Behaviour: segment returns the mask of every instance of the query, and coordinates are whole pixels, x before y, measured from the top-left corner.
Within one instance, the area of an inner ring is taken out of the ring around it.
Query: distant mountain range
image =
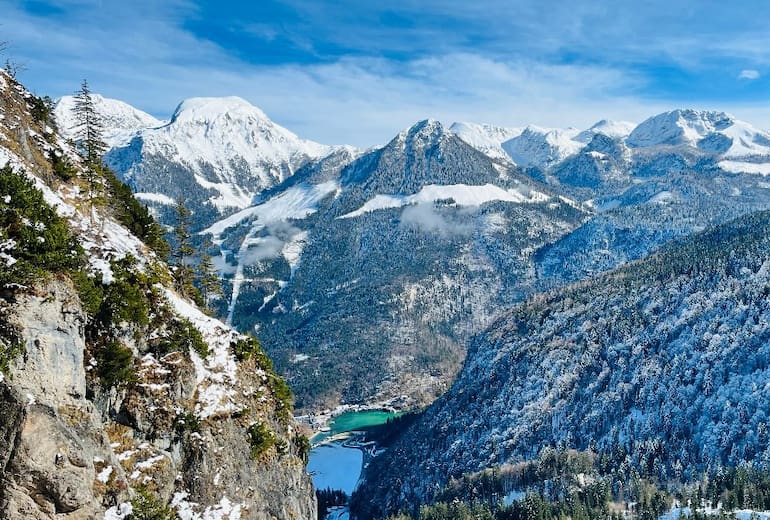
[[[216,260],[227,289],[219,311],[241,330],[256,330],[297,393],[299,406],[311,410],[346,402],[388,402],[405,405],[430,402],[452,379],[464,357],[466,343],[504,309],[538,291],[559,287],[647,256],[668,241],[770,206],[770,135],[724,113],[676,109],[638,124],[602,121],[588,129],[503,128],[459,122],[447,128],[435,121],[422,121],[401,132],[385,146],[364,151],[349,147],[331,147],[305,141],[270,121],[260,110],[237,98],[187,100],[180,105],[169,123],[161,124],[108,99],[99,104],[106,121],[115,121],[113,147],[105,159],[166,224],[173,224],[172,202],[182,197],[195,212],[195,227],[214,240]],[[64,98],[56,109],[60,122],[68,119]]]

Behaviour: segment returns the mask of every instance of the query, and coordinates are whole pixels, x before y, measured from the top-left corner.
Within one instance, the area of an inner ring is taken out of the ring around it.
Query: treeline
[[[735,510],[770,511],[770,472],[747,466],[735,468],[720,468],[704,474],[698,482],[684,485],[676,482],[658,482],[648,479],[629,481],[622,496],[615,493],[609,479],[596,473],[597,466],[586,468],[598,460],[595,454],[570,450],[548,450],[540,460],[494,468],[454,480],[438,495],[435,503],[422,506],[411,512],[387,517],[391,520],[447,520],[451,519],[486,520],[580,520],[633,518],[641,520],[657,520],[677,503],[688,507],[686,515],[690,520],[733,518]]]
[[[770,473],[747,465],[735,468],[719,468],[712,474],[706,475],[696,484],[684,489],[676,494],[680,503],[700,504],[716,508],[721,504],[722,509],[729,511],[740,509],[745,509],[759,511],[770,511]]]

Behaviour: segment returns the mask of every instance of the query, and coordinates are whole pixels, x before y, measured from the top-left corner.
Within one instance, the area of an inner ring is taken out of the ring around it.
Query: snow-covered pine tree
[[[176,205],[176,214],[177,220],[176,225],[173,230],[175,245],[175,250],[172,256],[174,267],[174,275],[177,290],[185,296],[195,299],[199,299],[200,294],[194,284],[194,272],[189,263],[192,256],[195,252],[191,242],[191,234],[189,230],[190,226],[191,212],[185,205],[184,201],[180,199]]]
[[[223,295],[222,282],[214,268],[212,259],[207,250],[211,247],[211,242],[207,239],[204,244],[204,250],[196,270],[196,282],[202,293],[203,299],[208,309],[215,298]]]
[[[75,136],[81,154],[84,160],[89,192],[88,198],[91,205],[100,192],[100,182],[102,166],[102,156],[108,147],[103,139],[104,124],[95,107],[87,80],[84,79],[79,90],[75,94],[74,113],[76,120],[75,129]]]

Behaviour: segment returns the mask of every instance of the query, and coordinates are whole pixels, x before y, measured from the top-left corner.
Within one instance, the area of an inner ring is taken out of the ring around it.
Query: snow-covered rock
[[[89,204],[80,188],[84,174],[73,148],[59,135],[43,126],[33,111],[32,94],[0,70],[0,168],[7,163],[20,169],[42,192],[44,200],[68,223],[71,234],[84,250],[97,286],[103,282],[105,294],[127,275],[109,262],[131,255],[138,261],[130,269],[142,296],[136,296],[136,315],[96,319],[92,309],[86,310],[74,283],[81,275],[65,269],[36,272],[28,287],[4,282],[0,304],[4,346],[10,329],[22,345],[23,354],[1,349],[8,356],[0,380],[0,517],[10,520],[51,517],[124,519],[133,511],[128,501],[145,488],[163,504],[170,503],[183,518],[212,519],[316,518],[316,500],[297,447],[297,434],[288,404],[273,390],[278,381],[267,363],[252,356],[235,357],[233,343],[247,338],[203,312],[168,288],[172,276],[167,265],[115,218],[109,206]],[[251,445],[255,442],[248,428],[258,422],[270,435],[272,455],[256,461]],[[120,379],[108,380],[104,374],[113,360],[100,357],[102,350],[119,346],[122,350]],[[76,173],[72,181],[53,176],[51,158],[66,156]],[[157,346],[177,332],[186,335],[183,344]],[[0,252],[13,251],[13,240],[0,240]],[[189,342],[198,336],[206,348],[188,349]],[[5,206],[14,201],[7,191],[0,198]],[[143,279],[151,268],[156,285]],[[190,498],[183,505],[171,497]]]
[[[587,144],[598,134],[604,135],[613,139],[623,139],[630,135],[636,126],[636,124],[625,121],[615,121],[603,119],[592,126],[588,129],[580,132],[573,140]]]

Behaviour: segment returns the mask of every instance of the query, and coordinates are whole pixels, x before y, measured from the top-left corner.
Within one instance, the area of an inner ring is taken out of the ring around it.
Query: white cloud
[[[745,69],[740,72],[738,79],[754,80],[759,79],[761,75],[758,70],[750,69]]]
[[[264,260],[276,258],[279,256],[284,245],[284,242],[277,238],[272,236],[267,236],[254,241],[254,244],[250,246],[247,250],[241,253],[238,260],[244,265],[251,265],[257,262]]]
[[[406,228],[416,228],[428,233],[434,233],[446,237],[460,235],[466,235],[472,233],[473,229],[469,223],[463,223],[453,218],[444,216],[436,209],[432,203],[423,203],[409,206],[402,211],[400,225]]]
[[[199,39],[179,26],[171,8],[137,22],[129,9],[107,20],[101,18],[84,30],[76,24],[33,16],[10,7],[3,28],[29,69],[21,78],[41,94],[57,96],[73,92],[82,79],[87,77],[94,91],[122,100],[160,117],[168,117],[181,99],[196,96],[239,95],[263,109],[270,117],[305,138],[332,144],[346,143],[364,147],[384,143],[413,122],[430,117],[449,123],[463,119],[505,125],[533,123],[548,126],[588,126],[600,118],[639,119],[650,115],[650,109],[627,94],[644,82],[624,72],[603,66],[549,65],[527,60],[503,61],[468,52],[446,52],[434,56],[394,61],[362,56],[318,64],[252,65],[239,60],[211,42]]]
[[[364,147],[384,143],[413,122],[430,117],[448,124],[455,121],[477,121],[513,127],[532,123],[544,126],[574,126],[584,128],[603,118],[639,121],[661,111],[694,103],[651,101],[643,97],[648,78],[630,73],[623,64],[632,61],[647,63],[660,52],[694,64],[721,40],[695,37],[682,40],[672,26],[665,37],[630,41],[628,34],[645,34],[640,30],[629,30],[648,18],[621,13],[610,3],[597,7],[592,2],[561,9],[555,0],[545,9],[538,3],[523,2],[516,16],[499,16],[499,11],[463,1],[427,2],[442,16],[471,22],[480,31],[492,30],[492,42],[480,47],[467,45],[462,32],[403,27],[406,57],[395,60],[367,57],[365,52],[324,63],[259,65],[244,62],[211,41],[199,38],[185,27],[183,19],[196,11],[195,4],[184,0],[158,2],[144,0],[140,9],[133,3],[110,3],[111,9],[92,9],[87,19],[76,16],[66,21],[30,15],[13,3],[3,8],[3,39],[10,40],[15,58],[28,67],[20,78],[40,94],[57,96],[73,92],[85,77],[96,92],[125,101],[160,117],[168,117],[180,100],[187,97],[239,95],[263,109],[270,117],[303,137],[330,144],[346,143]],[[358,31],[350,25],[323,29],[352,45],[357,42],[394,45],[392,32]],[[552,56],[567,45],[575,50],[590,48],[600,58],[587,64],[546,63],[542,56]],[[742,41],[717,51],[738,57],[762,47],[753,32]],[[239,29],[267,42],[279,36],[270,24],[252,24]],[[424,2],[409,1],[400,8],[407,18],[423,13]],[[697,14],[697,10],[685,9],[666,17],[672,25]],[[432,53],[410,53],[414,35]],[[497,48],[508,40],[501,35],[510,35],[521,49]],[[323,15],[326,11],[313,3],[295,2],[315,9],[311,14]],[[739,62],[750,66],[758,62],[751,55]],[[715,108],[737,112],[741,107],[723,105]],[[753,119],[749,121],[768,126],[770,121]],[[369,13],[373,24],[380,15]],[[613,24],[598,23],[608,18]]]

